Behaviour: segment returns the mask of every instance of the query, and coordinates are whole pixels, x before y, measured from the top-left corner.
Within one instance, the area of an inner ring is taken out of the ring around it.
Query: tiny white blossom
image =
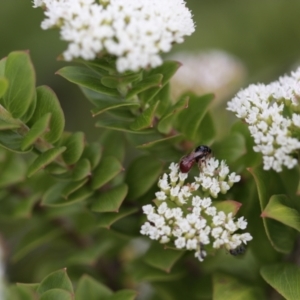
[[[185,247],[186,246],[186,242],[185,238],[181,237],[177,238],[179,239],[176,239],[174,243],[175,243],[176,248],[181,249]]]
[[[164,191],[158,191],[160,192],[156,192],[155,195],[158,200],[162,201],[166,200],[167,197]]]
[[[154,207],[152,205],[148,204],[149,205],[144,205],[142,208],[144,213],[147,214],[152,214],[154,211]]]

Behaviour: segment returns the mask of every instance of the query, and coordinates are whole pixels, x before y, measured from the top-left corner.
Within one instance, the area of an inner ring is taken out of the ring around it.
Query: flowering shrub
[[[224,101],[232,78],[231,65],[219,52],[213,54],[214,68],[204,68],[210,75],[219,72],[209,88],[212,93],[203,95],[193,86],[208,88],[207,81],[201,79],[205,72],[200,73],[196,61],[191,71],[171,82],[182,61],[163,60],[161,56],[195,30],[191,13],[183,0],[33,0],[33,6],[42,8],[45,15],[42,29],[57,28],[68,46],[61,56],[69,64],[55,73],[77,86],[93,107],[91,111],[100,134],[88,141],[84,132],[66,132],[64,112],[55,93],[47,86],[36,86],[36,74],[28,51],[13,51],[0,61],[0,226],[1,234],[0,257],[0,298],[29,300],[96,300],[221,299],[265,299],[268,294],[271,300],[282,296],[289,300],[299,300],[299,271],[297,264],[299,253],[298,233],[300,229],[299,173],[299,70],[268,85],[252,85],[242,90],[227,103],[227,109],[234,112],[239,120],[226,110]],[[213,105],[215,89],[225,89],[218,100],[218,105]],[[192,83],[188,89],[176,95],[172,89]],[[221,70],[224,62],[226,73]]]

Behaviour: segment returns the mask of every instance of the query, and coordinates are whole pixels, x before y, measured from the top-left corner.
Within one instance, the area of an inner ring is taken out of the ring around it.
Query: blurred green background
[[[181,50],[204,50],[214,48],[222,49],[239,57],[245,64],[249,72],[248,82],[268,82],[294,67],[300,62],[300,0],[253,0],[249,1],[231,0],[187,0],[188,7],[192,10],[196,24],[196,31],[192,36],[187,38],[186,42],[173,48],[173,52]],[[66,48],[66,44],[59,40],[59,32],[55,30],[42,31],[40,24],[43,19],[43,13],[41,9],[33,9],[31,0],[0,0],[0,39],[1,43],[0,56],[4,57],[11,51],[29,49],[37,74],[37,85],[45,84],[50,86],[57,94],[62,104],[67,120],[66,129],[71,131],[80,130],[87,132],[87,138],[91,140],[97,132],[94,128],[94,121],[91,117],[89,104],[84,98],[76,87],[54,73],[67,63],[56,61],[57,56]]]

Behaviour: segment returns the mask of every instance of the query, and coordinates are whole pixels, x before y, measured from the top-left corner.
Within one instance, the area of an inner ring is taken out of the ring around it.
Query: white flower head
[[[210,196],[217,196],[220,191],[225,192],[234,184],[232,183],[239,181],[240,177],[234,173],[230,174],[229,169],[225,162],[214,158],[206,161],[201,167],[199,177],[195,177],[198,183],[190,184],[185,182],[187,176],[181,180],[172,182],[172,178],[181,174],[177,164],[171,164],[169,168],[171,173],[163,175],[158,184],[161,190],[155,193],[156,199],[154,202],[157,206],[147,205],[143,206],[143,211],[146,216],[147,220],[141,228],[141,234],[148,236],[150,239],[157,240],[163,244],[171,244],[177,248],[191,251],[195,251],[195,256],[202,262],[206,255],[205,245],[212,244],[213,249],[224,248],[234,255],[243,252],[239,247],[252,239],[252,236],[248,233],[235,233],[238,231],[245,230],[247,226],[247,221],[242,217],[235,220],[233,213],[226,213],[218,209],[214,205]],[[202,195],[201,190],[207,177],[210,181],[210,187],[205,192],[205,196]]]
[[[169,52],[173,44],[183,42],[185,36],[191,35],[195,29],[191,13],[183,0],[146,0],[142,1],[136,0],[107,0],[98,2],[94,0],[34,0],[33,7],[46,6],[45,14],[46,18],[40,26],[44,29],[59,27],[61,38],[69,43],[67,50],[63,53],[64,59],[69,60],[80,57],[86,60],[92,60],[102,53],[107,53],[117,58],[116,63],[118,72],[123,72],[127,70],[136,71],[142,68],[155,67],[162,64],[160,52]]]
[[[299,131],[300,124],[299,105],[299,89],[300,83],[299,79],[300,67],[296,72],[292,72],[290,76],[282,76],[278,80],[267,85],[262,84],[252,85],[245,89],[240,91],[228,104],[227,109],[234,112],[237,117],[243,119],[249,126],[249,131],[255,142],[254,151],[262,153],[263,157],[263,165],[265,170],[274,170],[280,173],[284,167],[291,169],[297,165],[297,160],[292,156],[296,151],[300,149],[300,141],[295,137]]]

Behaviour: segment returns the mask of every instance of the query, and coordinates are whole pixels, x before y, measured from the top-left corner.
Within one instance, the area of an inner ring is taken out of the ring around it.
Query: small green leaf
[[[62,154],[62,158],[63,158],[66,164],[71,165],[76,163],[80,158],[84,150],[85,142],[85,138],[84,133],[80,132],[76,132],[76,133],[70,135],[64,144],[65,148],[66,146],[66,151]]]
[[[46,140],[50,143],[55,143],[61,136],[63,132],[65,123],[64,115],[58,99],[55,94],[50,88],[45,86],[41,86],[36,89],[37,97],[36,108],[32,117],[29,122],[29,126],[31,126],[47,113],[51,113],[51,119],[49,125],[49,131],[44,136]]]
[[[103,228],[107,228],[108,230],[111,226],[113,224],[119,220],[129,215],[133,214],[139,210],[136,208],[121,208],[119,212],[117,213],[104,213],[100,215],[98,223],[97,222],[98,227]]]
[[[137,117],[133,123],[131,123],[130,128],[135,131],[151,127],[153,127],[153,121],[155,113],[156,110],[159,104],[159,100],[158,102],[152,103],[142,114]]]
[[[23,140],[23,136],[11,130],[3,130],[1,131],[0,132],[0,145],[4,148],[14,152],[18,152],[23,153],[30,151],[32,149],[23,150],[21,149],[21,145]]]
[[[239,279],[233,277],[228,275],[217,273],[213,278],[213,300],[222,300],[226,299],[237,300],[250,300],[265,299],[264,293],[257,286],[253,286],[247,285],[239,281]]]
[[[234,162],[246,154],[247,150],[246,147],[245,138],[241,133],[237,132],[231,132],[229,135],[224,138],[221,142],[217,143],[214,144],[214,150],[215,156],[219,158],[220,159],[225,159],[229,163]]]
[[[69,196],[87,183],[88,179],[84,179],[80,181],[76,181],[74,182],[72,181],[67,184],[62,190],[61,195],[62,197],[67,199]]]
[[[74,298],[74,297],[73,293],[68,292],[62,289],[51,289],[41,295],[40,300],[73,300]]]
[[[90,188],[84,185],[82,185],[86,182],[84,180],[80,182],[75,182],[80,184],[79,185],[79,186],[74,185],[73,187],[72,183],[66,182],[59,182],[51,187],[51,188],[47,190],[43,197],[42,201],[42,205],[52,207],[59,207],[71,205],[73,204],[84,200],[91,196],[93,192]],[[64,190],[70,189],[69,185],[75,189],[75,190],[76,191],[69,195],[68,194],[68,198],[63,198],[62,194]],[[75,188],[78,187],[78,189]]]
[[[293,249],[294,239],[295,233],[293,229],[275,220],[268,218],[263,218],[263,221],[266,233],[272,246],[278,251],[284,253],[288,253]],[[269,200],[272,195],[272,190],[278,186],[278,182],[276,180],[276,177],[272,175],[274,173],[265,171],[260,167],[248,169],[254,178],[256,185],[261,208],[261,211],[263,211],[267,205]],[[275,180],[274,182],[271,181]]]
[[[105,112],[109,110],[117,109],[123,107],[127,107],[131,108],[132,107],[139,106],[140,104],[136,102],[132,102],[116,101],[103,101],[99,103],[97,103],[97,108],[91,110],[93,118],[94,117]]]
[[[145,194],[150,188],[154,185],[162,171],[162,164],[157,160],[156,160],[151,156],[143,156],[137,158],[129,167],[128,171],[126,175],[125,181],[129,187],[128,199],[134,200]]]
[[[25,115],[35,97],[35,73],[34,68],[31,61],[28,53],[19,51],[9,53],[6,61],[5,70],[5,76],[9,83],[7,91],[3,98],[3,102],[7,110],[16,118],[20,118]]]
[[[16,129],[21,127],[21,124],[13,123],[8,122],[10,121],[0,119],[0,130],[3,130]]]
[[[1,59],[0,62],[0,77],[4,77],[5,75],[5,67],[7,59],[7,57],[5,57]]]
[[[177,119],[177,124],[179,131],[187,137],[192,140],[198,139],[199,133],[199,128],[204,117],[208,109],[208,107],[214,97],[212,94],[205,95],[199,97],[192,94],[187,94],[190,98],[188,108],[180,112]]]
[[[94,171],[92,175],[91,186],[93,190],[98,189],[102,186],[108,182],[121,172],[123,168],[119,161],[113,157],[107,157],[102,160],[98,166]]]
[[[107,287],[90,276],[88,275],[83,275],[80,279],[77,286],[75,300],[94,300],[107,299],[111,294],[112,296],[112,291]]]
[[[216,134],[215,123],[210,112],[207,112],[204,116],[196,134],[194,139],[197,144],[211,144],[211,143],[215,138]]]
[[[300,270],[299,266],[287,264],[278,264],[276,265],[270,265],[262,267],[260,272],[264,280],[269,284],[287,300],[300,300],[300,284],[299,286],[300,278]]]
[[[43,116],[35,123],[34,124],[29,131],[25,136],[21,144],[21,149],[24,150],[28,149],[28,148],[34,144],[39,137],[40,137],[47,131],[49,124],[51,116],[51,115],[52,114],[48,113]]]
[[[183,96],[175,105],[170,108],[168,112],[164,114],[158,124],[157,128],[161,133],[165,133],[166,134],[170,132],[172,128],[173,124],[173,120],[179,112],[180,112],[188,107],[189,99],[189,97],[187,96]]]
[[[264,210],[261,215],[264,218],[271,218],[280,222],[297,230],[298,231],[300,231],[300,216],[299,212],[295,209],[288,206],[287,207],[288,200],[287,202],[287,197],[284,195],[273,195]]]
[[[88,159],[91,165],[92,170],[93,169],[97,166],[100,161],[102,153],[102,148],[100,144],[96,143],[91,143],[86,146],[83,153],[82,158],[84,158]]]
[[[13,184],[24,181],[26,177],[27,166],[23,159],[19,156],[18,156],[11,152],[7,152],[4,158],[3,163],[0,164],[1,169],[0,184],[0,188],[6,187]]]
[[[56,73],[60,75],[69,81],[81,86],[85,87],[97,92],[112,96],[118,97],[120,96],[119,92],[115,89],[112,89],[105,86],[101,83],[101,76],[92,70],[88,69],[89,68],[79,67],[69,66],[61,69]]]
[[[72,177],[74,181],[78,181],[90,176],[91,174],[91,165],[90,161],[86,158],[79,160],[75,166],[72,172]]]
[[[161,86],[148,89],[142,93],[140,97],[146,102],[150,101],[169,81],[176,72],[178,68],[182,65],[178,62],[174,61],[165,61],[162,65],[156,68],[150,70],[148,75],[149,77],[154,75],[155,74],[159,74],[163,75]]]
[[[119,76],[121,75],[115,76],[103,76],[101,79],[101,83],[105,86],[111,88],[116,88],[129,84],[133,82],[141,79],[141,72],[137,73],[135,73],[127,75]]]
[[[4,77],[0,77],[0,98],[6,93],[8,86],[8,80]]]
[[[43,279],[38,288],[37,291],[38,294],[41,295],[47,291],[53,289],[60,289],[73,293],[73,287],[71,282],[67,274],[66,269],[61,269],[50,274],[45,278]]]
[[[36,293],[33,291],[23,286],[10,285],[9,288],[6,289],[6,293],[5,294],[4,299],[11,300],[29,300],[36,299],[37,297]],[[2,290],[1,293],[3,294]],[[3,291],[3,288],[2,289]]]
[[[226,213],[227,214],[232,213],[232,214],[234,217],[240,208],[242,204],[238,202],[231,200],[226,200],[224,201],[217,201],[213,202],[213,206],[215,206],[216,207],[218,211],[222,211]]]
[[[181,258],[184,253],[184,251],[180,251],[168,249],[164,249],[164,245],[157,243],[152,243],[151,247],[148,250],[144,256],[144,261],[151,266],[159,269],[169,273],[176,262]]]
[[[97,212],[118,212],[121,205],[127,194],[128,190],[128,186],[126,184],[122,184],[108,191],[95,196],[92,203],[91,210]]]
[[[137,148],[142,149],[146,149],[150,148],[155,147],[159,144],[165,144],[167,142],[171,142],[176,143],[183,139],[183,138],[182,134],[179,134],[171,136],[164,138],[163,138],[156,140],[151,141],[137,146]]]
[[[128,100],[132,98],[136,95],[153,87],[160,87],[162,83],[163,75],[161,74],[154,74],[154,75],[146,77],[146,78],[139,82],[127,93],[126,98]]]
[[[53,148],[46,151],[39,155],[33,162],[30,166],[28,170],[27,176],[30,177],[43,168],[52,162],[62,153],[66,150],[66,147],[56,147],[58,148]]]

